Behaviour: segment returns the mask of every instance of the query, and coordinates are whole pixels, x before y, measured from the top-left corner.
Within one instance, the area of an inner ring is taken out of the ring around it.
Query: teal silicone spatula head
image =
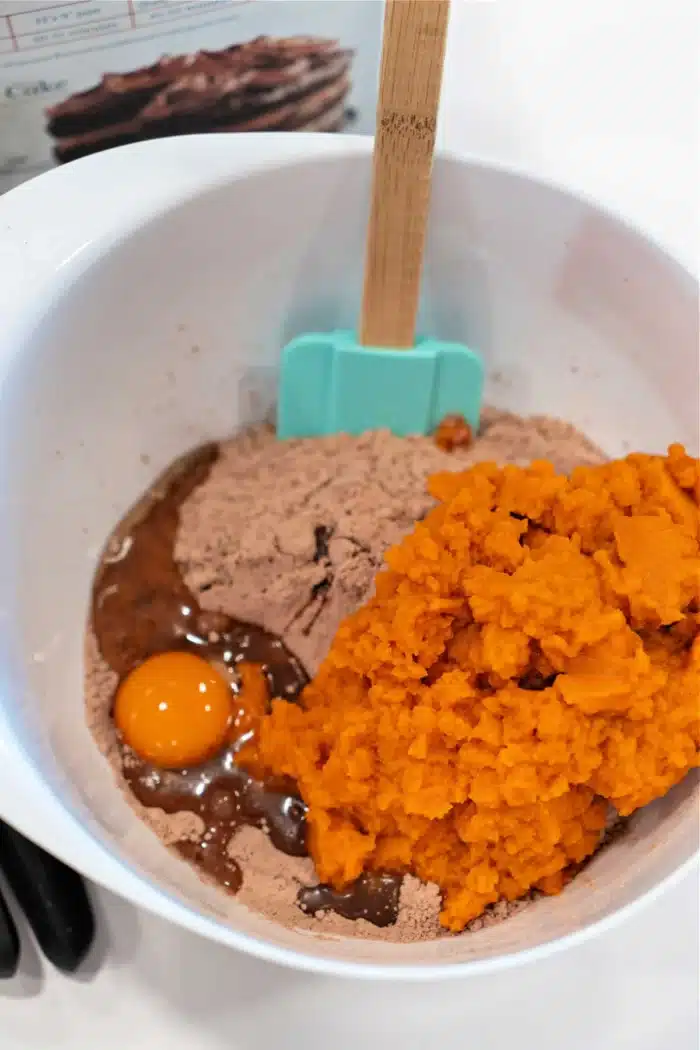
[[[476,431],[478,425],[483,381],[483,368],[480,358],[464,346],[432,340],[422,340],[410,351],[403,353],[397,351],[358,345],[352,332],[338,331],[327,334],[305,334],[290,342],[283,351],[277,422],[278,436],[283,438],[320,436],[340,432],[359,434],[372,429],[386,428],[400,436],[431,433],[445,416],[454,413],[463,415]]]
[[[277,427],[280,438],[315,436],[339,432],[359,433],[369,429],[387,428],[399,435],[430,433],[447,413],[462,414],[475,429],[478,424],[483,384],[483,367],[479,356],[465,346],[425,337],[414,343],[430,194],[430,184],[450,0],[386,0],[380,83],[362,307],[358,335],[347,331],[301,334],[284,348],[281,362]]]

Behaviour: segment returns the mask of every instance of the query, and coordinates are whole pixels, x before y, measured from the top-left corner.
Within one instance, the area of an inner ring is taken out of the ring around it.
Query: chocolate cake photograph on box
[[[18,0],[0,0],[0,14],[13,44],[0,52],[0,97],[3,103],[0,142],[0,193],[52,167],[111,148],[164,136],[223,132],[290,131],[372,134],[375,126],[383,0],[197,0],[197,4],[170,0],[135,0],[127,5],[105,0],[74,0],[72,4],[35,0],[29,6]]]
[[[353,52],[333,40],[306,36],[279,38],[262,36],[221,50],[163,57],[153,65],[123,74],[105,74],[98,85],[73,95],[47,110],[48,130],[53,139],[55,160],[62,163],[108,148],[145,139],[186,133],[301,130],[331,132],[340,130],[352,121],[353,112],[348,103]]]

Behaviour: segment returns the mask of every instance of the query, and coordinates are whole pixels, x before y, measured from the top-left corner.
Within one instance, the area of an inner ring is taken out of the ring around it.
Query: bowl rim
[[[54,169],[9,191],[0,200],[0,300],[4,321],[0,342],[0,407],[6,371],[49,302],[57,300],[76,279],[142,226],[190,199],[229,181],[280,168],[371,155],[372,137],[354,135],[328,136],[299,133],[198,135],[155,140],[120,147]],[[654,884],[609,915],[535,947],[517,950],[488,959],[424,964],[369,963],[326,958],[315,953],[313,935],[304,950],[282,947],[204,914],[143,875],[92,834],[54,792],[43,772],[35,767],[9,725],[0,735],[0,757],[12,766],[13,793],[0,791],[0,796],[11,799],[11,809],[3,817],[89,877],[128,900],[187,929],[270,962],[317,973],[376,980],[433,981],[490,973],[542,959],[614,928],[698,868],[699,850]],[[678,280],[698,283],[684,265],[655,238],[647,235],[614,211],[554,180],[543,178],[521,169],[461,151],[439,150],[438,155],[457,164],[514,177],[567,197],[641,238],[662,255]],[[139,184],[140,193],[116,206],[126,173]],[[7,696],[13,689],[1,665],[0,682]],[[23,803],[18,801],[17,782],[28,785]],[[6,719],[0,708],[0,730]]]

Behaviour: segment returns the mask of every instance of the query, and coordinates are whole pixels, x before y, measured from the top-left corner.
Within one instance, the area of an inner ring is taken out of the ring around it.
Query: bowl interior
[[[313,161],[227,181],[131,231],[108,253],[94,247],[91,265],[65,269],[60,289],[26,336],[1,392],[0,457],[13,486],[3,496],[0,576],[9,582],[2,599],[7,628],[5,647],[14,688],[0,700],[25,751],[48,786],[114,856],[190,907],[221,920],[217,935],[226,940],[228,927],[317,958],[407,965],[491,959],[540,945],[610,916],[673,872],[697,847],[697,781],[693,778],[634,818],[628,831],[559,897],[539,902],[507,923],[461,938],[407,947],[352,940],[316,938],[282,929],[202,885],[186,866],[170,858],[122,801],[83,724],[82,648],[91,578],[103,542],[116,521],[163,468],[191,445],[220,437],[269,414],[274,405],[278,348],[299,331],[353,327],[358,308],[369,180],[367,156]],[[697,293],[695,284],[662,253],[608,216],[549,187],[477,165],[442,159],[437,164],[420,331],[466,342],[484,354],[488,375],[487,399],[501,408],[558,415],[578,425],[614,456],[633,448],[659,452],[674,439],[698,447]]]

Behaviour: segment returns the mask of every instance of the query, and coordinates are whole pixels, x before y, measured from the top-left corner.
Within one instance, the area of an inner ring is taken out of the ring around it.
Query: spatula
[[[479,356],[463,345],[424,337],[415,340],[423,255],[430,199],[432,165],[450,0],[386,0],[371,202],[366,251],[363,295],[358,333],[347,331],[301,334],[284,348],[281,361],[277,429],[280,438],[317,436],[340,432],[357,434],[370,429],[387,428],[399,436],[430,433],[447,414],[462,414],[475,429],[478,423],[484,372]]]

